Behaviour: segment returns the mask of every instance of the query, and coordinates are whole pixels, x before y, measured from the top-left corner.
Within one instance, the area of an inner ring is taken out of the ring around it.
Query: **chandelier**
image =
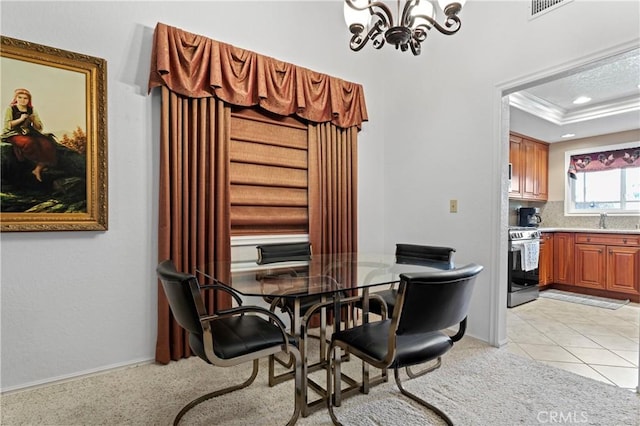
[[[457,16],[466,0],[441,0],[437,1],[446,18],[443,26],[435,20],[435,9],[431,1],[425,0],[404,0],[404,7],[400,11],[400,0],[397,0],[397,12],[398,20],[395,21],[391,10],[385,2],[368,0],[345,0],[344,7],[344,16],[350,31],[353,35],[350,41],[350,48],[354,51],[360,51],[370,39],[374,48],[379,49],[387,42],[404,52],[410,48],[413,54],[417,56],[421,51],[421,44],[427,37],[428,31],[433,27],[443,34],[450,35],[457,33],[461,26],[461,21]]]

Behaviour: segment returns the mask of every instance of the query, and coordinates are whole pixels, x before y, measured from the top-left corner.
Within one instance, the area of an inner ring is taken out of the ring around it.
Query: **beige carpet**
[[[556,423],[590,425],[640,425],[640,397],[636,393],[579,376],[514,355],[503,349],[495,349],[466,336],[445,358],[441,369],[420,378],[407,382],[407,387],[449,414],[456,425],[531,425]],[[192,358],[163,366],[154,364],[125,369],[45,387],[3,395],[1,402],[1,425],[169,425],[180,408],[193,398],[231,382],[239,382],[246,377],[248,367],[221,368],[208,366],[198,359]],[[202,403],[183,418],[183,425],[279,425],[291,414],[293,407],[293,382],[286,382],[271,388],[266,383],[266,362],[252,387]],[[368,395],[359,395],[349,398],[336,411],[345,425],[439,425],[443,423],[431,413],[401,397],[392,378],[388,383],[374,387]],[[327,411],[323,409],[297,421],[299,425],[330,425]],[[352,362],[344,368],[358,370],[359,364]]]

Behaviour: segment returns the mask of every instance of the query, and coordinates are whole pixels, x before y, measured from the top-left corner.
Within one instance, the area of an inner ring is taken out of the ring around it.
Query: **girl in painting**
[[[26,158],[36,164],[32,173],[37,180],[42,182],[42,172],[46,167],[56,165],[56,149],[54,135],[42,135],[43,124],[32,104],[32,98],[28,89],[20,88],[15,90],[13,98],[5,113],[4,122],[4,129],[1,137],[3,142],[8,142],[12,144],[18,161],[22,161]]]

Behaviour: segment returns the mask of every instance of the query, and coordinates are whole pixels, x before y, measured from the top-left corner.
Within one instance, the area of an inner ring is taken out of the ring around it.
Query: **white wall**
[[[1,387],[8,390],[154,358],[156,323],[156,251],[159,101],[157,95],[146,95],[152,33],[157,21],[364,85],[370,120],[360,135],[359,245],[363,250],[391,250],[396,241],[445,243],[458,247],[458,260],[482,263],[487,267],[478,282],[468,333],[495,343],[504,340],[505,261],[501,222],[505,220],[504,170],[507,150],[500,142],[500,99],[498,85],[638,38],[638,2],[593,2],[575,0],[554,13],[530,22],[526,18],[527,2],[469,2],[463,12],[463,30],[452,38],[432,33],[417,58],[389,47],[350,52],[340,2],[58,2],[2,1],[0,22],[3,35],[104,58],[108,61],[109,161],[109,232],[1,233]],[[459,214],[448,214],[448,199],[459,199]]]

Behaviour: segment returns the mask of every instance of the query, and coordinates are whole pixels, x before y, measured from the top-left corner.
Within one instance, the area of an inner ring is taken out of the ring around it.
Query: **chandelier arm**
[[[371,28],[368,33],[364,36],[362,36],[362,33],[354,34],[350,41],[350,46],[351,50],[355,51],[359,51],[367,44],[369,40],[373,40],[373,48],[380,49],[385,43],[384,37],[382,37],[383,32],[385,27],[383,20],[378,20]]]
[[[426,24],[424,25],[420,25],[416,27],[412,34],[412,39],[419,43],[421,43],[425,41],[427,37],[429,28]]]
[[[452,15],[448,16],[445,22],[445,26],[443,26],[430,16],[426,15],[415,15],[411,21],[412,26],[416,18],[421,18],[426,20],[436,29],[443,34],[448,35],[452,35],[459,31],[461,27],[461,21],[457,15]],[[431,28],[425,24],[420,24],[415,28],[423,27],[428,30]]]
[[[403,11],[401,17],[399,17],[399,25],[406,26],[411,26],[412,22],[411,14],[411,10],[416,6],[416,4],[415,0],[406,0],[404,6]]]
[[[425,35],[423,39],[421,40],[416,39],[415,36],[411,41],[410,39],[409,45],[414,56],[416,56],[420,55],[421,51],[421,41],[425,41],[423,40],[426,39],[426,32]]]

